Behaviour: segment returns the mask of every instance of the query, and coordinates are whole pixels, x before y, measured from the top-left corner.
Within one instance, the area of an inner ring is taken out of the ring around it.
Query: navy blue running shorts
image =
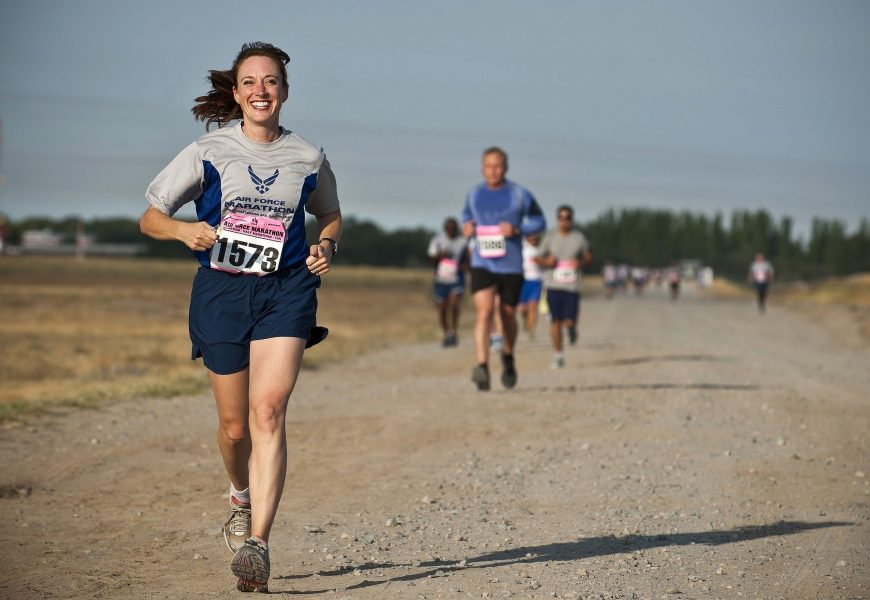
[[[559,321],[576,321],[579,313],[580,294],[576,292],[547,289],[547,302],[552,320]]]
[[[434,283],[433,296],[434,301],[439,304],[445,302],[450,295],[460,296],[463,295],[465,287],[464,280],[460,279],[460,282],[455,284],[445,284],[436,282]]]
[[[216,374],[232,374],[248,368],[250,341],[278,337],[294,337],[307,339],[315,325],[317,305],[316,290],[320,285],[320,277],[311,273],[304,263],[262,277],[248,274],[235,274],[203,267],[198,270],[193,283],[189,316],[189,329],[192,346],[191,359],[202,357],[206,367]]]

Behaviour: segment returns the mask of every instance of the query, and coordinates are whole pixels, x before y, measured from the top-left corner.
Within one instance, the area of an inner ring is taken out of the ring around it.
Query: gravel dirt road
[[[762,317],[750,302],[704,300],[689,294],[674,304],[655,292],[645,298],[590,299],[584,306],[580,342],[568,350],[566,368],[551,371],[548,343],[521,338],[517,358],[520,380],[515,391],[503,391],[496,381],[493,392],[478,393],[469,380],[472,352],[467,334],[457,349],[442,350],[436,343],[396,346],[303,374],[292,400],[287,423],[290,464],[284,496],[272,538],[272,593],[290,597],[365,599],[543,598],[583,599],[664,598],[863,598],[869,596],[870,348],[855,332],[847,309],[829,308],[811,313],[773,307]],[[225,480],[214,437],[216,418],[210,395],[111,404],[98,410],[67,410],[0,430],[3,571],[0,575],[0,598],[124,598],[173,599],[238,597],[219,527],[226,512]]]

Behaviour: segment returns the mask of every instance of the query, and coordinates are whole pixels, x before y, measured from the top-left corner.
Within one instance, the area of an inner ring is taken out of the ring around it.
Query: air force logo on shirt
[[[278,169],[270,176],[264,179],[262,179],[254,173],[251,164],[248,167],[248,172],[256,190],[261,194],[267,192],[277,179],[279,175]]]

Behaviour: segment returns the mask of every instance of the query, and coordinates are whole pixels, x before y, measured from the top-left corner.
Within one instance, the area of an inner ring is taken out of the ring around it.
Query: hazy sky
[[[244,41],[271,41],[289,52],[290,99],[282,111],[282,124],[323,145],[337,175],[344,212],[393,226],[421,224],[436,228],[447,214],[459,214],[466,190],[479,180],[479,151],[491,144],[503,145],[512,157],[509,177],[532,189],[550,217],[558,203],[573,203],[582,221],[609,207],[648,206],[730,214],[734,208],[766,208],[776,215],[791,214],[804,231],[813,215],[842,218],[854,227],[870,208],[870,1],[591,2],[468,1],[327,2],[70,1],[8,0],[0,9],[0,117],[2,124],[0,210],[15,218],[32,215],[135,216],[145,210],[144,189],[157,172],[183,147],[205,131],[189,112],[194,97],[205,92],[207,70],[228,67]]]

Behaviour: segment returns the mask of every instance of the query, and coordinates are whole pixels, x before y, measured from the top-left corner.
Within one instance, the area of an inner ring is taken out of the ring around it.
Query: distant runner
[[[771,264],[767,261],[762,253],[757,253],[754,260],[750,265],[747,275],[747,280],[754,285],[756,292],[758,309],[760,313],[764,313],[766,309],[766,300],[770,285],[774,279],[774,270]]]
[[[664,272],[664,278],[668,283],[671,301],[675,301],[679,298],[681,279],[681,275],[677,265],[674,261]]]
[[[551,317],[550,333],[554,353],[553,368],[561,368],[565,365],[562,328],[566,328],[570,344],[575,345],[578,337],[577,328],[580,306],[580,295],[582,272],[582,267],[591,263],[588,241],[582,233],[574,229],[573,208],[567,205],[562,205],[557,210],[557,226],[555,230],[547,233],[540,245],[540,255],[537,262],[545,268],[544,281],[547,292],[547,301]]]
[[[602,271],[602,275],[605,291],[605,297],[609,300],[613,298],[616,289],[619,285],[617,271],[612,262],[607,260]]]
[[[546,222],[538,203],[529,191],[505,177],[508,169],[508,158],[506,153],[498,147],[490,147],[484,151],[482,158],[482,173],[485,181],[470,189],[462,212],[463,232],[464,237],[476,236],[476,242],[471,259],[471,285],[476,313],[474,336],[477,363],[472,372],[472,379],[480,390],[490,390],[489,353],[489,335],[492,324],[494,295],[500,296],[499,310],[503,325],[502,373],[501,382],[507,388],[515,387],[517,380],[514,351],[517,332],[516,309],[523,281],[521,237],[538,233],[546,228]]]
[[[523,273],[524,281],[520,296],[519,310],[523,318],[524,329],[530,340],[534,340],[537,325],[539,305],[542,289],[543,270],[536,260],[539,255],[539,237],[533,234],[526,237],[523,241],[522,253],[523,257]]]
[[[285,420],[288,400],[298,378],[304,349],[322,340],[327,332],[316,325],[317,289],[330,268],[342,227],[335,178],[321,147],[280,126],[280,111],[289,94],[286,66],[290,56],[273,45],[257,42],[244,45],[229,70],[210,71],[211,91],[195,100],[194,117],[219,126],[182,150],[152,181],[145,194],[150,205],[139,222],[143,233],[158,240],[178,240],[193,250],[200,264],[191,293],[189,326],[193,360],[201,356],[207,369],[217,409],[217,442],[229,480],[229,512],[223,528],[225,542],[234,555],[230,566],[241,592],[267,592],[270,573],[269,537],[285,483],[287,459]],[[316,244],[307,244],[304,222],[305,211],[316,216],[320,237]],[[199,221],[190,223],[172,217],[183,205],[193,202]],[[177,580],[190,581],[184,564],[167,565]],[[174,506],[171,498],[158,498],[155,503],[159,510],[191,508]]]
[[[468,241],[459,234],[459,225],[455,218],[451,217],[446,219],[443,225],[443,233],[431,238],[427,253],[435,268],[433,297],[437,307],[439,319],[443,334],[442,346],[449,347],[458,345],[457,331],[460,311],[460,302],[465,286],[465,271],[468,265]]]

